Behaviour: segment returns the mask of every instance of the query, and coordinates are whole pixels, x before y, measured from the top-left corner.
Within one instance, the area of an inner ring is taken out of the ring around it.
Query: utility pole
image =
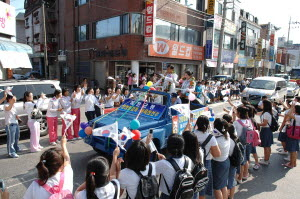
[[[289,44],[290,30],[291,21],[291,17],[290,16],[289,24],[288,33],[287,42],[286,49],[285,60],[284,73],[287,73],[287,68],[288,60],[287,62],[288,56],[288,48]]]
[[[222,20],[220,33],[219,46],[218,51],[217,68],[217,73],[220,74],[221,74],[222,69],[221,68],[222,59],[223,45],[224,36],[225,30],[226,14],[227,8],[227,4],[230,3],[226,0],[224,0],[223,3],[223,7]]]
[[[43,21],[44,37],[44,61],[45,69],[44,67],[45,73],[45,77],[46,79],[49,78],[48,73],[48,58],[47,49],[48,51],[47,43],[47,39],[46,24],[45,7],[45,3],[43,0],[42,4],[43,16]]]

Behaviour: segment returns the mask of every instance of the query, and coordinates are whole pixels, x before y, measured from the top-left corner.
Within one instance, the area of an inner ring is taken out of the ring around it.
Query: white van
[[[280,100],[284,101],[286,99],[287,93],[287,84],[285,78],[271,77],[265,76],[267,77],[259,77],[252,80],[252,81],[247,88],[243,91],[241,95],[245,98],[253,105],[257,105],[263,96],[267,96],[270,100],[276,100],[277,102]]]

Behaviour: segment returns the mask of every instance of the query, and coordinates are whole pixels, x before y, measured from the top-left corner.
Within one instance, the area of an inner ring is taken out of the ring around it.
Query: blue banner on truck
[[[162,115],[164,112],[166,108],[167,107],[163,105],[146,102],[145,103],[143,109],[141,113],[141,116],[150,118],[158,120]],[[136,103],[136,101],[131,99],[126,99],[122,105],[120,106],[119,110],[125,111],[129,110],[129,113],[136,114],[138,114],[141,109],[143,105],[143,101],[140,101]]]

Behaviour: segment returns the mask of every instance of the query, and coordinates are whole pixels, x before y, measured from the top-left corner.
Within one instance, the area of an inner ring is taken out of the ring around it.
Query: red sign
[[[270,46],[274,46],[275,38],[275,34],[272,33],[270,36]]]
[[[148,55],[151,56],[161,57],[174,58],[180,59],[199,60],[204,60],[204,47],[174,41],[163,39],[157,38],[155,43],[153,44],[148,46]]]
[[[155,27],[156,9],[156,0],[146,0],[146,5],[145,22],[145,33],[144,35],[145,39],[145,43],[148,44],[153,44],[153,43],[155,39]]]

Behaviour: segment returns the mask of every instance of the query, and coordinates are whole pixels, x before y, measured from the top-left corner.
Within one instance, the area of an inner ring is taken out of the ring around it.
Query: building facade
[[[205,12],[204,14],[205,0],[192,0],[188,1],[182,0],[168,0],[150,1],[128,0],[105,1],[101,0],[90,1],[82,0],[77,1],[67,1],[65,5],[65,27],[65,38],[66,72],[68,72],[67,81],[72,84],[81,82],[82,78],[87,78],[96,86],[105,87],[106,83],[106,78],[109,76],[120,79],[123,83],[127,84],[126,75],[130,72],[134,73],[138,75],[144,73],[150,76],[156,73],[160,74],[165,72],[167,65],[171,64],[175,66],[175,71],[180,77],[184,75],[184,71],[188,70],[194,73],[197,78],[201,76],[202,59],[204,59],[203,36]],[[145,43],[145,31],[149,32],[149,24],[153,33],[153,41],[149,43]],[[152,19],[144,16],[153,11],[155,7]],[[154,1],[154,7],[148,6]],[[144,24],[148,25],[146,31]]]
[[[24,4],[25,14],[25,26],[26,42],[34,49],[34,53],[30,56],[34,72],[35,71],[39,71],[42,77],[45,77],[51,79],[57,78],[58,76],[57,70],[58,66],[57,55],[58,57],[58,38],[59,34],[58,29],[58,18],[59,10],[57,1],[46,0],[25,0]]]

